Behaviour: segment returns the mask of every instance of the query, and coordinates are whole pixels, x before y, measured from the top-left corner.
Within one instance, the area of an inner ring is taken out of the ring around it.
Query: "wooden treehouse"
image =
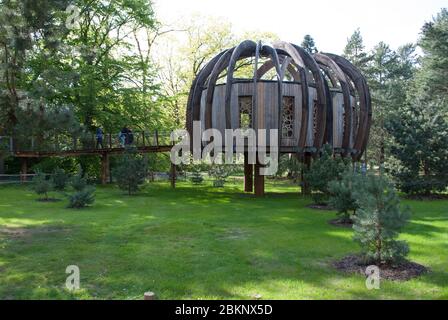
[[[359,70],[343,57],[327,53],[310,54],[299,46],[285,42],[269,44],[247,40],[234,47],[223,51],[207,63],[192,83],[187,106],[187,129],[192,136],[193,121],[200,121],[203,130],[212,128],[217,129],[224,135],[224,129],[251,128],[255,129],[278,130],[278,139],[279,153],[297,154],[302,161],[307,162],[319,153],[324,144],[330,144],[335,152],[345,157],[352,157],[354,161],[359,160],[366,148],[371,122],[371,99],[366,80]],[[254,186],[256,195],[264,194],[264,177],[259,174],[260,164],[249,165],[245,153],[245,191],[252,192]]]

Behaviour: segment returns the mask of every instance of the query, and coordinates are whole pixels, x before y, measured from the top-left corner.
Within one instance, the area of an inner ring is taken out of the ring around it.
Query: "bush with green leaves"
[[[113,175],[116,177],[117,183],[119,188],[125,191],[130,195],[134,194],[138,191],[140,187],[145,181],[147,170],[146,164],[142,156],[137,154],[135,148],[128,148],[116,167],[113,171]]]
[[[49,199],[48,194],[48,192],[50,192],[52,188],[52,186],[51,182],[47,179],[46,174],[40,171],[37,171],[35,176],[33,179],[33,188],[34,192],[40,196],[41,196],[40,200],[47,200]]]
[[[54,190],[59,191],[64,191],[66,188],[68,180],[69,179],[68,176],[63,169],[58,168],[54,170],[52,178],[52,183]]]
[[[85,187],[82,191],[77,191],[69,196],[69,202],[68,207],[70,208],[74,208],[78,209],[83,208],[94,203],[95,199],[95,188],[93,187]]]
[[[353,218],[356,213],[356,211],[359,207],[358,203],[354,195],[355,189],[358,193],[362,189],[363,185],[363,176],[359,173],[351,169],[347,169],[344,173],[341,180],[335,180],[330,182],[328,187],[329,193],[330,191],[329,205],[335,209],[336,209],[339,217],[339,220],[343,223],[353,223]]]
[[[310,168],[305,171],[304,175],[304,179],[308,184],[312,192],[312,199],[317,204],[327,204],[330,193],[329,190],[329,184],[331,181],[340,180],[343,174],[348,168],[350,163],[350,159],[338,156],[334,157],[331,145],[324,145],[323,149],[320,156],[312,161]]]
[[[378,265],[385,264],[396,264],[402,262],[405,258],[409,251],[408,244],[404,241],[400,241],[396,240],[399,235],[401,230],[408,221],[410,216],[409,209],[405,208],[401,208],[399,198],[391,183],[387,180],[383,174],[379,175],[369,174],[363,178],[364,183],[362,188],[355,188],[354,194],[359,206],[356,214],[353,218],[354,239],[360,244],[362,251],[362,257],[365,263]]]

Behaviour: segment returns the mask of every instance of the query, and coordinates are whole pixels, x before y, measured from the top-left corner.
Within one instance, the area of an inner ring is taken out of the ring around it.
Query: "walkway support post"
[[[110,166],[109,155],[108,153],[104,152],[101,156],[101,184],[105,185],[108,183],[109,179]]]
[[[253,192],[253,165],[251,164],[249,164],[248,157],[248,153],[244,153],[244,191],[247,192]]]
[[[176,165],[172,163],[171,164],[171,172],[170,176],[171,180],[171,187],[174,188],[175,188],[176,180]]]
[[[265,193],[265,183],[264,176],[260,174],[260,169],[262,166],[258,161],[257,162],[255,165],[255,180],[254,178],[255,195],[258,197],[263,197]]]

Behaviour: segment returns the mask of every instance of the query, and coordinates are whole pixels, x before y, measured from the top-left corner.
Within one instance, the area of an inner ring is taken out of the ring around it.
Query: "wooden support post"
[[[109,179],[109,154],[105,152],[106,153],[102,153],[101,158],[101,183],[104,185],[108,183]]]
[[[255,195],[258,197],[263,197],[264,195],[265,189],[265,185],[264,176],[262,175],[260,175],[260,169],[262,166],[262,165],[258,163],[258,160],[254,167],[255,167],[255,177],[254,181]]]
[[[176,180],[176,165],[172,163],[171,164],[171,187],[174,188],[175,188]]]
[[[21,158],[21,164],[20,181],[22,182],[26,182],[27,176],[27,169],[28,167],[27,158]]]
[[[156,298],[155,294],[152,292],[145,292],[144,295],[144,300],[155,300]]]
[[[246,153],[244,153],[244,191],[247,192],[253,192],[253,164],[249,164],[248,158],[248,154]]]

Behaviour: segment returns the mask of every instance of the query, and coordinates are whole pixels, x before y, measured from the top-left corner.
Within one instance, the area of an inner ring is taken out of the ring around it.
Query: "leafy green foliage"
[[[323,149],[320,156],[312,161],[310,168],[304,173],[304,179],[309,185],[312,192],[312,198],[316,204],[326,204],[327,201],[330,194],[329,187],[329,183],[332,181],[341,179],[349,164],[350,160],[341,158],[340,156],[333,157],[332,147],[329,145],[324,145]]]
[[[393,137],[393,143],[391,147],[391,151],[395,161],[391,161],[388,168],[393,176],[396,180],[398,186],[403,192],[411,194],[430,194],[431,192],[444,191],[448,185],[448,126],[447,115],[441,109],[437,103],[425,101],[418,101],[399,109],[387,124],[387,129]]]
[[[68,182],[69,179],[68,176],[63,169],[58,168],[54,170],[52,178],[52,183],[54,190],[59,191],[64,191]]]
[[[399,198],[392,186],[383,175],[368,174],[364,179],[364,187],[360,189],[356,188],[354,191],[354,196],[357,200],[359,207],[354,218],[354,238],[361,246],[363,258],[366,263],[381,264],[392,264],[399,263],[405,258],[409,251],[409,248],[406,242],[396,240],[401,230],[408,220],[410,216],[409,209],[401,209]]]
[[[33,189],[37,195],[42,196],[41,199],[46,200],[48,200],[48,194],[51,190],[51,182],[47,179],[46,174],[40,171],[38,171],[33,179]]]
[[[146,164],[143,158],[135,152],[135,150],[131,148],[128,148],[125,153],[121,160],[113,171],[113,174],[116,178],[119,188],[128,192],[129,195],[136,193],[141,185],[145,182],[146,174]]]
[[[93,187],[87,187],[82,190],[78,191],[77,191],[69,196],[69,202],[68,207],[70,208],[74,208],[78,209],[83,208],[94,203],[95,199],[95,188]]]
[[[350,169],[344,172],[340,181],[336,180],[329,183],[328,188],[330,194],[329,205],[336,209],[341,221],[345,223],[349,223],[352,222],[352,217],[356,214],[356,210],[360,207],[354,195],[355,190],[362,190],[363,185],[362,176],[357,172]]]

